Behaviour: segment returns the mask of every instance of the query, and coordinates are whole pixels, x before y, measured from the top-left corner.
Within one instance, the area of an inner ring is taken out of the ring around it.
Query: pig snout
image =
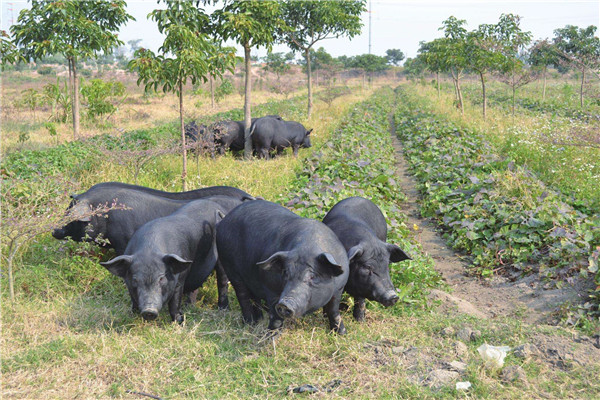
[[[142,316],[144,320],[149,321],[155,320],[158,316],[158,311],[157,309],[149,308],[145,308],[141,313]]]
[[[65,230],[63,229],[57,228],[59,229],[54,229],[52,232],[52,236],[56,239],[57,239],[61,240],[65,238]]]
[[[296,308],[292,302],[288,299],[282,299],[275,307],[276,312],[283,318],[289,318],[294,317]]]
[[[382,297],[381,303],[386,307],[392,306],[393,305],[397,302],[399,298],[395,291],[393,290],[388,290]]]

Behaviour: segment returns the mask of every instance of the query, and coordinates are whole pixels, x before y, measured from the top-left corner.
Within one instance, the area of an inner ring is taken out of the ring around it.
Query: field
[[[369,302],[366,323],[353,322],[351,310],[342,314],[349,334],[340,337],[326,332],[326,320],[318,313],[288,323],[279,338],[265,340],[266,323],[251,327],[243,325],[235,295],[230,289],[231,311],[217,311],[214,278],[202,287],[197,305],[184,307],[185,323],[172,324],[166,312],[149,324],[131,312],[124,284],[97,263],[111,257],[89,244],[55,241],[48,232],[41,233],[25,248],[15,264],[15,300],[11,302],[4,267],[2,277],[2,398],[145,398],[143,393],[164,398],[275,398],[301,396],[292,390],[310,384],[319,398],[600,398],[597,316],[593,315],[597,302],[564,304],[565,288],[593,289],[600,245],[598,148],[557,144],[574,139],[566,134],[573,125],[587,131],[597,128],[598,105],[591,105],[577,118],[575,96],[555,99],[566,90],[562,81],[549,86],[548,103],[534,103],[538,88],[524,88],[513,120],[504,87],[495,87],[490,96],[490,114],[485,122],[479,116],[477,86],[467,87],[467,114],[463,117],[454,109],[447,86],[438,100],[434,86],[382,80],[367,88],[349,83],[351,89],[330,103],[317,100],[310,121],[305,116],[306,97],[302,89],[286,96],[258,92],[253,114],[276,113],[314,128],[313,147],[266,162],[259,160],[243,161],[236,156],[191,157],[188,187],[227,184],[282,204],[304,217],[321,218],[339,199],[359,195],[372,199],[384,211],[390,230],[388,241],[400,245],[414,260],[391,265],[391,274],[401,300],[391,309]],[[52,186],[46,195],[62,194],[60,213],[68,205],[67,188],[55,187],[54,178],[81,192],[96,182],[116,180],[172,191],[180,190],[180,157],[174,154],[159,154],[139,167],[119,160],[135,153],[140,143],[152,147],[166,146],[177,138],[175,100],[167,97],[145,99],[132,87],[130,104],[100,126],[87,121],[85,140],[70,141],[68,124],[60,125],[58,137],[49,136],[41,122],[43,109],[35,119],[25,110],[3,113],[3,180],[21,183],[19,200],[25,202]],[[205,98],[194,116],[207,122],[241,117],[240,96],[233,94],[211,109]],[[511,346],[503,368],[488,368],[476,349],[483,344]],[[532,286],[545,302],[545,293],[557,294],[541,309],[533,309],[518,297]],[[466,393],[455,388],[456,381],[468,381],[473,385]],[[6,88],[3,98],[14,98],[19,91],[15,86]],[[431,244],[438,228],[453,252],[441,241]],[[491,298],[481,288],[493,288],[498,297]],[[27,140],[18,140],[22,131],[32,132]],[[449,278],[442,265],[459,278]],[[38,79],[26,84],[42,87]],[[30,213],[43,215],[43,207]],[[149,117],[133,118],[143,111]],[[399,172],[403,164],[410,175]]]

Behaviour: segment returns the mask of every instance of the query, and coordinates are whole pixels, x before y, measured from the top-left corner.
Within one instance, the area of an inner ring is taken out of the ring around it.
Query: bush
[[[54,69],[52,67],[46,66],[40,66],[42,67],[38,67],[37,72],[38,74],[43,75],[54,75],[55,73]]]
[[[103,116],[107,114],[111,114],[118,108],[113,103],[117,101],[122,102],[125,96],[125,87],[121,82],[115,81],[106,82],[100,79],[92,79],[88,84],[84,84],[81,90],[82,95],[88,106],[87,113],[89,118],[93,119],[99,116]]]
[[[220,102],[225,96],[230,95],[234,93],[234,87],[232,83],[229,79],[224,79],[221,83],[216,89],[214,95],[215,93],[215,101]]]

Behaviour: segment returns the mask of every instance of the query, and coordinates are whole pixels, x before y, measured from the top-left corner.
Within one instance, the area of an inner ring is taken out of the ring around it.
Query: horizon
[[[371,5],[372,54],[383,56],[387,49],[399,49],[404,53],[406,58],[416,57],[420,41],[429,41],[443,35],[438,30],[444,20],[452,15],[467,22],[467,29],[471,30],[483,23],[496,23],[502,13],[516,14],[522,17],[521,26],[524,31],[531,31],[534,40],[552,37],[555,29],[570,25],[583,27],[600,25],[600,0],[554,1],[531,0],[521,1],[487,1],[467,0],[455,2],[448,0],[435,0],[426,1],[404,0],[398,1],[381,0],[367,2],[367,11]],[[142,39],[141,46],[156,51],[163,41],[163,36],[159,33],[155,23],[145,17],[158,6],[155,0],[127,1],[127,10],[137,21],[131,21],[120,30],[119,37],[126,44],[129,40]],[[323,40],[315,44],[314,49],[322,47],[335,58],[344,55],[351,56],[369,53],[369,11],[361,16],[363,27],[361,34],[352,39],[342,38]],[[9,31],[11,21],[16,22],[20,11],[30,4],[24,0],[14,1],[1,0],[1,29]],[[251,49],[253,56],[264,57],[267,53],[265,47]],[[282,44],[274,44],[273,52],[290,52],[289,48]],[[238,55],[244,55],[240,46],[231,41],[224,42],[238,50]],[[209,12],[219,7],[208,7],[204,7]]]

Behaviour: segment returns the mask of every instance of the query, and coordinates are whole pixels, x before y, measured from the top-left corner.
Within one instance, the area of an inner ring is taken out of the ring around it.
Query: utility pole
[[[372,25],[371,20],[372,22],[372,0],[370,0],[369,3],[369,39],[368,50],[368,54],[371,54],[371,39]]]

